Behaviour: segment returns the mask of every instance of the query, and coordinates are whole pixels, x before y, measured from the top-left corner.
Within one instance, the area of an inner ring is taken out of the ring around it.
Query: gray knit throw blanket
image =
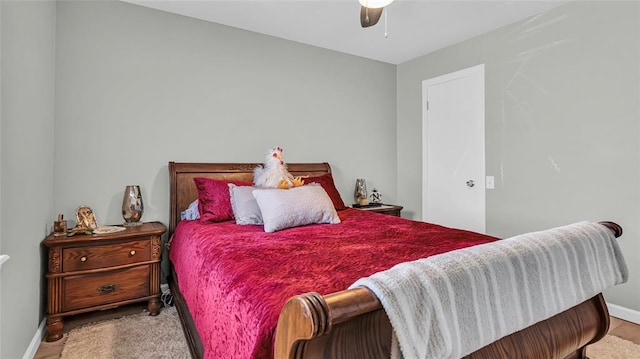
[[[395,332],[392,341],[392,359],[427,359],[461,358],[505,336],[562,312],[596,295],[609,287],[626,282],[628,271],[616,239],[609,229],[597,223],[582,222],[548,230],[521,235],[498,241],[453,251],[410,262],[401,263],[392,268],[358,280],[351,287],[366,286],[380,299]]]

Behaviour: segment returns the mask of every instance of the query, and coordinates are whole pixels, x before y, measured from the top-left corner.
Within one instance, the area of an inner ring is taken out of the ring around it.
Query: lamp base
[[[123,225],[125,227],[133,227],[138,226],[143,224],[143,222],[124,222]]]

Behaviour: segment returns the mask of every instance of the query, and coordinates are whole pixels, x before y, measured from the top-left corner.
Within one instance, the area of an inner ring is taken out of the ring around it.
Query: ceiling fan
[[[361,26],[364,28],[372,26],[376,24],[379,20],[382,14],[385,7],[391,4],[394,0],[359,0],[360,5],[361,3],[360,20]]]

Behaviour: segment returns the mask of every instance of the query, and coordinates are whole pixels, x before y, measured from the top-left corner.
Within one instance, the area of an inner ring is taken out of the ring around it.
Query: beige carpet
[[[587,347],[587,356],[591,359],[640,359],[640,345],[637,345],[632,342],[610,335],[606,335],[603,339],[596,343]]]
[[[190,355],[175,307],[163,308],[158,316],[152,317],[145,313],[128,316],[117,319],[100,322],[73,329],[69,332],[61,354],[61,359],[175,359],[189,359]]]
[[[74,329],[69,332],[61,354],[61,359],[169,359],[189,359],[190,356],[175,307],[163,308],[158,316],[152,317],[144,313],[96,323]],[[587,348],[587,354],[590,359],[640,359],[640,346],[614,336],[608,335],[599,342]]]

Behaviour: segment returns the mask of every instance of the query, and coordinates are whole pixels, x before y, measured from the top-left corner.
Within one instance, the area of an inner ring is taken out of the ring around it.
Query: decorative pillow
[[[259,225],[263,224],[262,214],[256,200],[251,192],[258,187],[250,186],[237,186],[231,183],[228,184],[230,196],[230,201],[235,219],[237,224],[242,225]]]
[[[336,210],[342,210],[347,208],[344,203],[334,183],[331,173],[329,173],[319,176],[303,178],[306,184],[316,183],[321,185],[323,189],[327,192]]]
[[[332,202],[324,189],[320,185],[312,184],[288,189],[256,189],[252,192],[260,209],[264,223],[264,232],[273,232],[287,228],[312,224],[319,224],[323,223],[336,224],[341,222]]]
[[[199,201],[197,199],[191,203],[186,210],[181,212],[181,220],[186,220],[190,221],[192,220],[196,220],[200,218],[200,215],[198,209],[198,205]]]
[[[193,179],[197,189],[199,203],[198,207],[201,222],[219,222],[233,219],[233,212],[231,206],[228,184],[231,183],[241,186],[251,186],[252,182],[229,180],[219,180],[197,177]]]

